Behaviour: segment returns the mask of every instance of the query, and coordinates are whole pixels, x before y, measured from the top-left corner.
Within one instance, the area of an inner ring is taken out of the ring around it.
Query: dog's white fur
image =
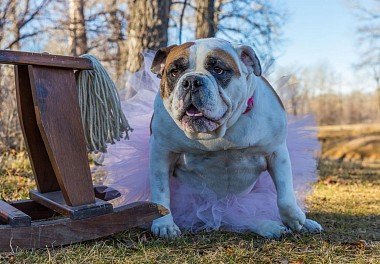
[[[195,188],[201,188],[205,185],[221,197],[231,193],[238,194],[252,186],[263,171],[267,170],[271,175],[277,189],[279,210],[284,225],[271,221],[252,222],[250,229],[257,234],[267,237],[278,237],[289,231],[288,227],[294,231],[300,231],[302,227],[309,231],[314,232],[322,229],[319,224],[306,218],[304,213],[297,204],[293,189],[291,165],[286,144],[286,114],[281,104],[273,90],[263,78],[254,74],[255,69],[241,60],[242,52],[254,52],[251,48],[244,46],[233,46],[225,41],[214,39],[196,40],[194,45],[190,47],[190,66],[178,82],[169,98],[163,98],[158,93],[154,106],[154,117],[152,121],[152,135],[150,141],[150,176],[152,201],[170,209],[170,200],[169,177],[174,174],[184,182],[191,185]],[[213,102],[217,102],[217,108],[210,110],[219,115],[220,109],[227,112],[219,127],[214,131],[198,133],[186,131],[176,119],[180,113],[176,112],[181,103],[176,95],[182,79],[189,74],[209,74],[204,68],[204,59],[209,52],[216,48],[224,50],[233,57],[239,67],[242,76],[234,76],[226,89],[222,90],[211,76],[206,89],[215,89],[212,94]],[[181,232],[174,222],[172,215],[169,214],[154,221],[151,228],[154,234],[165,238],[179,236]],[[246,102],[254,94],[254,106],[252,110],[245,114]]]

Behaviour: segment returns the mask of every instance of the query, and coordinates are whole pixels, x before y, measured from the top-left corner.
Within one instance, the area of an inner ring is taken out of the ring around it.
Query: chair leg
[[[34,109],[34,105],[33,100],[28,69],[28,66],[20,65],[15,67],[16,90],[18,110],[18,114],[22,131],[24,136],[25,144],[27,149],[37,185],[38,191],[43,193],[61,190],[57,180],[41,135],[40,131],[38,127]]]
[[[64,198],[67,205],[74,206],[95,203],[95,198],[89,165],[87,155],[78,99],[78,91],[76,85],[74,72],[70,69],[46,67],[42,66],[33,66],[29,65],[28,68],[37,124],[40,132],[52,166]]]

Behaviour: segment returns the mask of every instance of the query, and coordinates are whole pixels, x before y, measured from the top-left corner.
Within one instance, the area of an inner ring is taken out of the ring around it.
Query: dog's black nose
[[[182,85],[185,90],[189,90],[194,91],[199,89],[203,84],[202,77],[195,75],[191,75],[186,77],[185,78],[182,83]]]

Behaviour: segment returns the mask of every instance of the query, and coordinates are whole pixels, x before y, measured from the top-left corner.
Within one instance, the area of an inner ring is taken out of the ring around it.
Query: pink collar
[[[249,98],[247,102],[247,105],[246,110],[242,113],[245,114],[247,113],[253,108],[254,104],[254,100],[253,96]]]

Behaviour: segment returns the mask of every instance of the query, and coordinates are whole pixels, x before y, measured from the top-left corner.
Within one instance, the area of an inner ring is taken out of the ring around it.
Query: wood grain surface
[[[46,221],[33,221],[30,227],[21,227],[15,228],[8,225],[0,225],[0,251],[15,251],[17,248],[32,249],[59,246],[95,239],[111,235],[125,230],[129,228],[145,225],[149,225],[153,220],[166,214],[168,210],[161,206],[148,202],[138,202],[115,208],[113,213],[108,214],[81,220],[72,220],[69,218],[58,219]]]
[[[0,64],[25,65],[34,65],[55,67],[75,69],[80,70],[89,70],[94,68],[90,60],[84,58],[68,56],[53,55],[46,53],[41,53],[25,52],[4,50],[0,50]]]

